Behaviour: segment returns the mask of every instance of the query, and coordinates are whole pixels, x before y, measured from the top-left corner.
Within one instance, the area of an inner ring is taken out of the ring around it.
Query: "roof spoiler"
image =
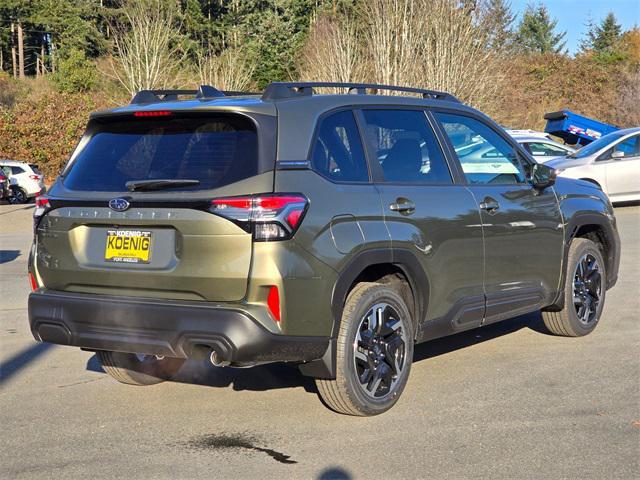
[[[225,93],[209,85],[202,85],[196,90],[142,90],[136,93],[130,102],[130,104],[146,104],[167,101],[176,101],[179,96],[190,95],[194,95],[196,99],[215,98],[225,96]]]
[[[456,97],[446,92],[409,87],[363,83],[337,82],[271,82],[265,89],[262,96],[262,100],[276,100],[311,96],[315,94],[314,88],[345,88],[349,94],[362,95],[366,95],[368,90],[375,94],[380,90],[393,91],[418,94],[425,98],[461,103]]]

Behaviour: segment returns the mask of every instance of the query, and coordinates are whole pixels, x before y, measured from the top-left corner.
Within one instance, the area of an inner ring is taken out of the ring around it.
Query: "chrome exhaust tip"
[[[210,360],[213,365],[217,367],[225,367],[230,365],[229,361],[223,359],[219,352],[218,352],[214,349],[213,351],[212,349],[210,356]]]

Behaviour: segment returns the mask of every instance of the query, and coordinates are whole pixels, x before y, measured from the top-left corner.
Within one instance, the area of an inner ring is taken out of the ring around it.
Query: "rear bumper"
[[[37,195],[42,193],[42,188],[38,182],[32,181],[19,182],[18,186],[22,188],[26,193],[29,198],[31,198]]]
[[[329,343],[328,337],[310,337],[277,335],[270,332],[244,311],[212,303],[159,300],[71,293],[40,289],[29,296],[29,319],[32,332],[37,341],[74,346],[92,350],[104,350],[181,357],[194,357],[213,349],[225,361],[238,364],[289,361],[302,362],[321,358]]]

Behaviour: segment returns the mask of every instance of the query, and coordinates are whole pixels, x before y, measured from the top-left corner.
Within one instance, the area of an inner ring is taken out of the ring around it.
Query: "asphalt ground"
[[[35,343],[29,332],[26,305],[28,290],[26,264],[31,237],[31,206],[0,206],[0,477],[5,478],[232,478],[474,478],[589,479],[640,478],[640,206],[616,208],[622,242],[622,263],[618,285],[608,292],[603,319],[594,333],[578,340],[547,335],[537,313],[417,346],[410,381],[398,404],[388,413],[372,418],[353,418],[332,413],[319,402],[313,382],[299,374],[295,367],[278,364],[250,369],[213,368],[202,362],[188,362],[175,381],[145,388],[118,384],[104,373],[93,354],[74,348]]]

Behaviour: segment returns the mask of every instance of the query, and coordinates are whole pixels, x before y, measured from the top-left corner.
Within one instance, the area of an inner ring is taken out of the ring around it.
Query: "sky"
[[[611,10],[625,31],[635,26],[640,26],[640,0],[541,0],[546,5],[551,17],[558,20],[557,31],[567,31],[565,39],[567,48],[570,54],[574,54],[579,51],[580,43],[587,31],[586,25],[591,17],[598,24]],[[510,0],[513,12],[518,14],[516,26],[524,11],[531,0]],[[539,0],[533,0],[535,5]]]

